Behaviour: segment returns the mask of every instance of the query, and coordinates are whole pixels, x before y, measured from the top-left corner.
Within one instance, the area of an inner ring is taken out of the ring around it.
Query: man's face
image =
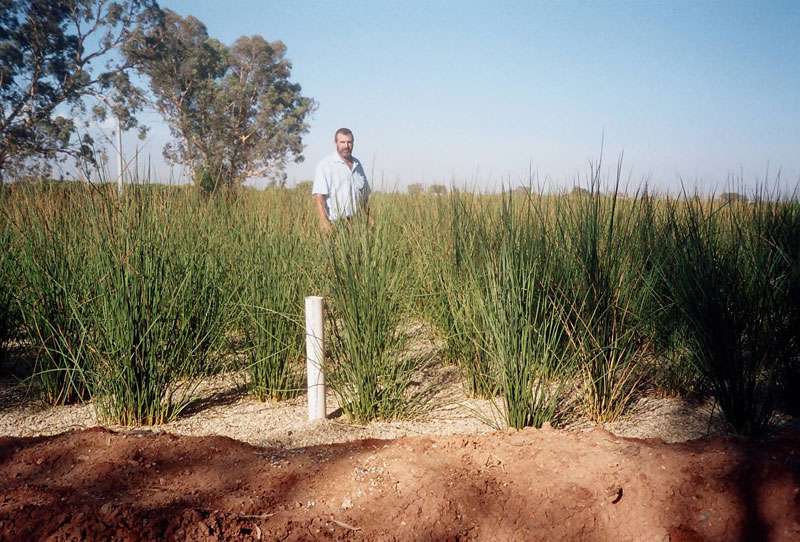
[[[352,156],[353,141],[353,137],[349,135],[341,134],[337,134],[335,138],[335,142],[337,151],[340,156],[345,159],[350,160]]]

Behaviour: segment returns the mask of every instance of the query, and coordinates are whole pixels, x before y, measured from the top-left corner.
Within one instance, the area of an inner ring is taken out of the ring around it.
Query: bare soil
[[[96,427],[43,437],[0,438],[0,539],[12,541],[135,540],[572,540],[601,541],[800,540],[800,434],[789,431],[758,442],[719,437],[675,444],[617,437],[603,429],[570,433],[548,429],[500,432],[479,436],[411,437],[388,440],[372,439],[289,450],[257,447],[225,437],[191,437],[164,433],[118,432]]]
[[[333,397],[329,397],[329,419],[308,423],[305,396],[282,404],[257,403],[242,394],[242,382],[227,376],[206,382],[199,401],[180,420],[150,429],[100,428],[91,405],[47,408],[8,383],[0,383],[0,473],[0,541],[197,540],[201,541],[344,540],[383,541],[429,540],[722,541],[800,541],[800,432],[790,427],[758,440],[725,437],[709,403],[696,404],[677,399],[642,398],[621,421],[601,427],[580,419],[570,420],[563,429],[497,431],[492,404],[465,397],[453,368],[434,373],[442,391],[428,414],[413,421],[356,425],[344,421]]]

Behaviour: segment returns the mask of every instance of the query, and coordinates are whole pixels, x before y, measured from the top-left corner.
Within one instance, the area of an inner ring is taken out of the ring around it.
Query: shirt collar
[[[334,161],[337,162],[341,163],[346,165],[346,163],[341,157],[338,152],[334,152],[332,156]],[[351,156],[351,161],[355,167],[360,162],[353,156]]]

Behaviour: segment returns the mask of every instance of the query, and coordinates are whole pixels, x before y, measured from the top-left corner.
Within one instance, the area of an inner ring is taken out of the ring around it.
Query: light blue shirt
[[[337,153],[333,154],[321,160],[316,169],[312,190],[312,194],[326,195],[326,210],[328,219],[332,221],[351,216],[357,212],[360,205],[365,202],[371,191],[361,164],[355,157],[351,157],[353,164],[352,171]]]

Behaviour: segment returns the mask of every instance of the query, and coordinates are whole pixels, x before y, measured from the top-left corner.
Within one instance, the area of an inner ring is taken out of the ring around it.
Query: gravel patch
[[[207,379],[197,390],[198,400],[176,420],[167,424],[132,429],[138,432],[165,432],[182,435],[199,436],[221,435],[263,447],[295,448],[372,438],[385,439],[424,435],[486,434],[502,428],[497,407],[490,401],[467,397],[455,367],[436,368],[433,377],[438,380],[438,390],[428,410],[412,420],[358,424],[350,422],[341,412],[335,396],[329,391],[327,397],[327,419],[309,422],[305,393],[289,401],[277,403],[255,401],[246,395],[241,377],[223,375]],[[659,438],[667,442],[680,442],[724,433],[718,410],[713,408],[713,402],[693,403],[680,398],[641,397],[620,420],[602,426],[618,436],[641,438]],[[26,393],[24,388],[9,381],[0,381],[0,435],[14,437],[58,434],[71,429],[100,426],[92,403],[51,407]],[[584,419],[575,419],[566,424],[563,428],[570,431],[589,431],[598,425]],[[112,430],[131,431],[130,427],[108,426]]]

